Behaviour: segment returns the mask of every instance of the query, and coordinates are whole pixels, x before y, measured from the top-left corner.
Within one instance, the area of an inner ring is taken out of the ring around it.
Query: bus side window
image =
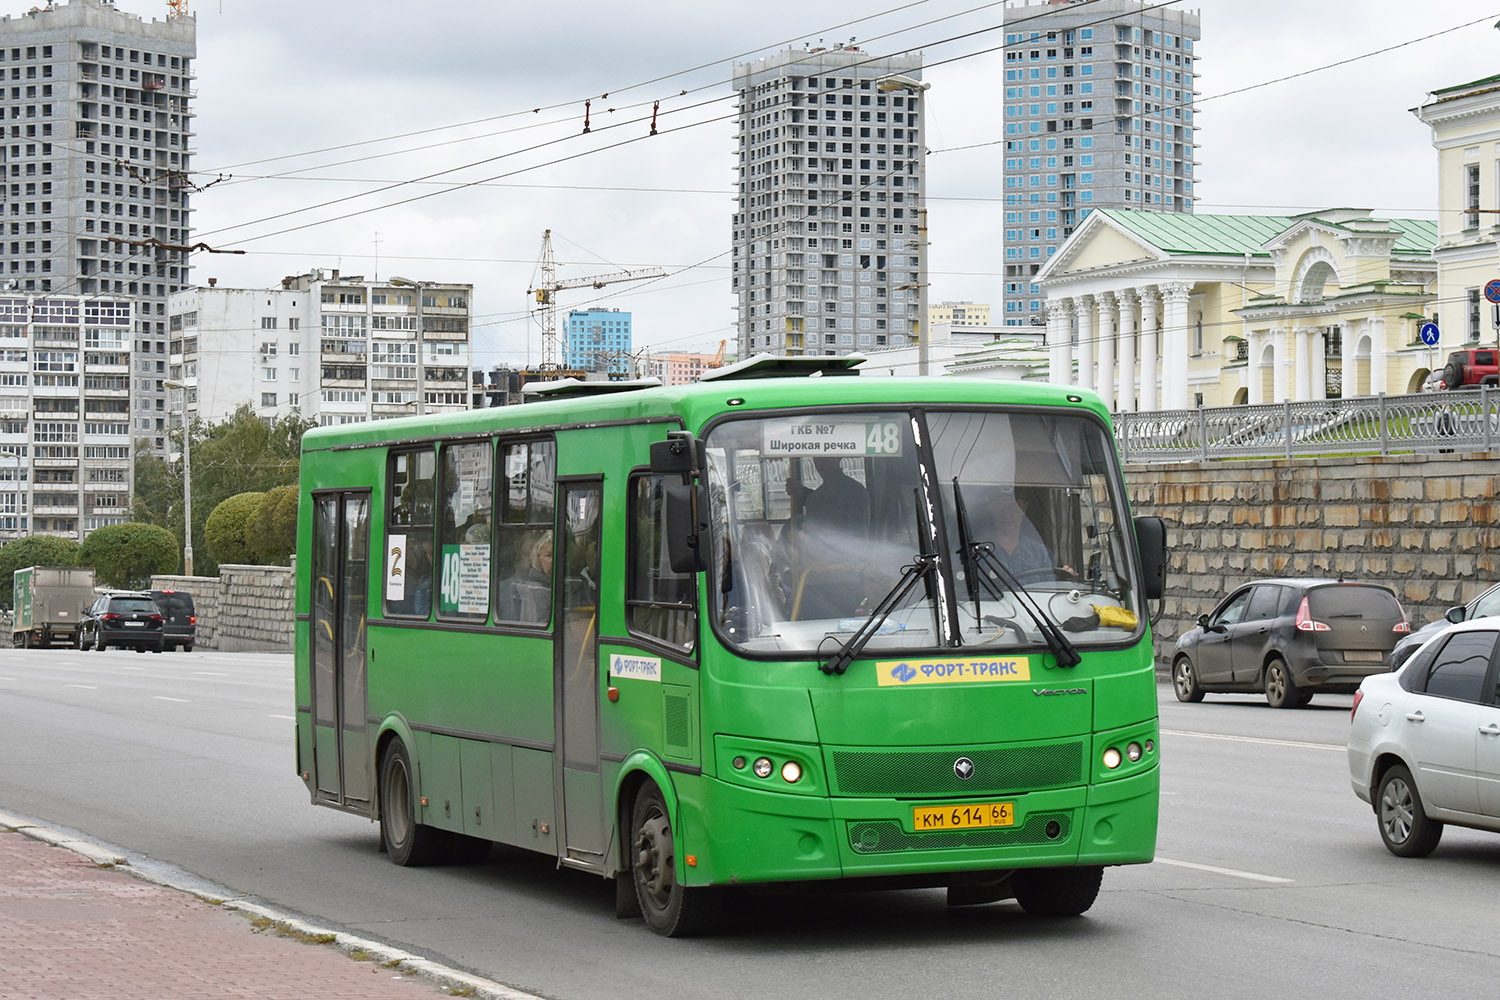
[[[390,456],[387,472],[387,494],[389,505],[386,521],[384,584],[386,614],[427,618],[432,606],[433,560],[432,556],[435,456],[431,448],[418,451],[396,452]]]
[[[627,622],[631,632],[653,637],[683,650],[693,649],[696,626],[694,603],[695,575],[672,572],[668,559],[665,525],[665,477],[658,475],[639,475],[631,481],[626,604]]]
[[[438,550],[440,554],[438,613],[440,617],[484,620],[488,611],[491,543],[493,445],[487,441],[447,445],[443,446]]]
[[[555,446],[551,440],[536,440],[502,445],[497,496],[499,515],[493,571],[495,579],[495,621],[546,627],[551,622],[552,605],[555,502]]]

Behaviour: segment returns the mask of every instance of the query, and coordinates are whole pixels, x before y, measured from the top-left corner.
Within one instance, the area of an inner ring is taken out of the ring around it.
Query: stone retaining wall
[[[1126,476],[1135,514],[1162,516],[1168,527],[1169,561],[1164,615],[1154,628],[1158,671],[1165,674],[1176,638],[1239,583],[1266,576],[1335,577],[1385,584],[1395,590],[1415,628],[1442,615],[1448,607],[1471,599],[1500,578],[1500,453],[1340,457],[1128,466]]]
[[[293,574],[288,566],[221,565],[219,578],[158,576],[152,578],[152,587],[158,589],[182,589],[193,593],[198,616],[197,646],[228,651],[264,651],[291,652],[295,620]]]

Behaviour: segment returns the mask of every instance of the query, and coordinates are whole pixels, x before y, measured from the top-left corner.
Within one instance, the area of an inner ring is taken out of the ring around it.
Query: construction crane
[[[723,366],[727,343],[727,339],[721,339],[721,342],[716,353],[711,361],[704,367],[709,368],[718,368]]]
[[[188,14],[188,0],[168,0],[168,6],[170,12],[169,17],[180,17]]]
[[[552,372],[558,368],[559,344],[557,330],[557,310],[556,293],[571,289],[589,287],[598,289],[614,283],[667,276],[659,266],[580,278],[558,279],[549,228],[544,231],[539,268],[542,281],[527,292],[534,296],[542,328],[542,372]]]

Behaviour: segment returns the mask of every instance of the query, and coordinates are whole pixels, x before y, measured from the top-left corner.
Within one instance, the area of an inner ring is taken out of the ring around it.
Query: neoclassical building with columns
[[[1436,223],[1429,220],[1381,219],[1364,210],[1336,208],[1295,216],[1172,214],[1102,208],[1091,213],[1037,276],[1047,300],[1046,321],[1051,381],[1091,388],[1116,412],[1170,409],[1417,391],[1429,371],[1442,368],[1443,353],[1420,342],[1420,326],[1437,308]]]

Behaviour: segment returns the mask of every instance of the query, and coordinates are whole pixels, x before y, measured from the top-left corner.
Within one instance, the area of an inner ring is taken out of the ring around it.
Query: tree
[[[284,565],[296,548],[298,489],[296,485],[282,485],[267,491],[246,523],[246,544],[259,563],[270,565]]]
[[[11,583],[15,570],[30,566],[62,566],[67,567],[79,565],[79,544],[72,539],[47,535],[39,535],[14,540],[0,547],[0,607],[11,609],[12,590]]]
[[[229,497],[217,505],[210,514],[205,524],[205,534],[208,556],[218,564],[229,563],[254,563],[254,554],[246,542],[246,524],[265,494],[260,492],[246,492]]]
[[[267,422],[257,416],[246,404],[222,422],[212,424],[200,421],[192,423],[191,450],[193,514],[192,536],[195,555],[195,572],[201,575],[217,574],[217,563],[207,539],[206,526],[208,517],[225,499],[246,492],[261,492],[298,481],[301,435],[316,423],[293,415]],[[138,447],[132,513],[133,518],[164,527],[182,538],[184,496],[181,461],[166,462]],[[172,433],[172,451],[181,454],[182,430]]]
[[[108,586],[126,589],[143,589],[148,586],[152,575],[172,572],[177,569],[180,546],[178,539],[164,527],[138,522],[128,522],[97,528],[89,534],[79,548],[78,557],[80,563],[94,568],[98,582]]]

